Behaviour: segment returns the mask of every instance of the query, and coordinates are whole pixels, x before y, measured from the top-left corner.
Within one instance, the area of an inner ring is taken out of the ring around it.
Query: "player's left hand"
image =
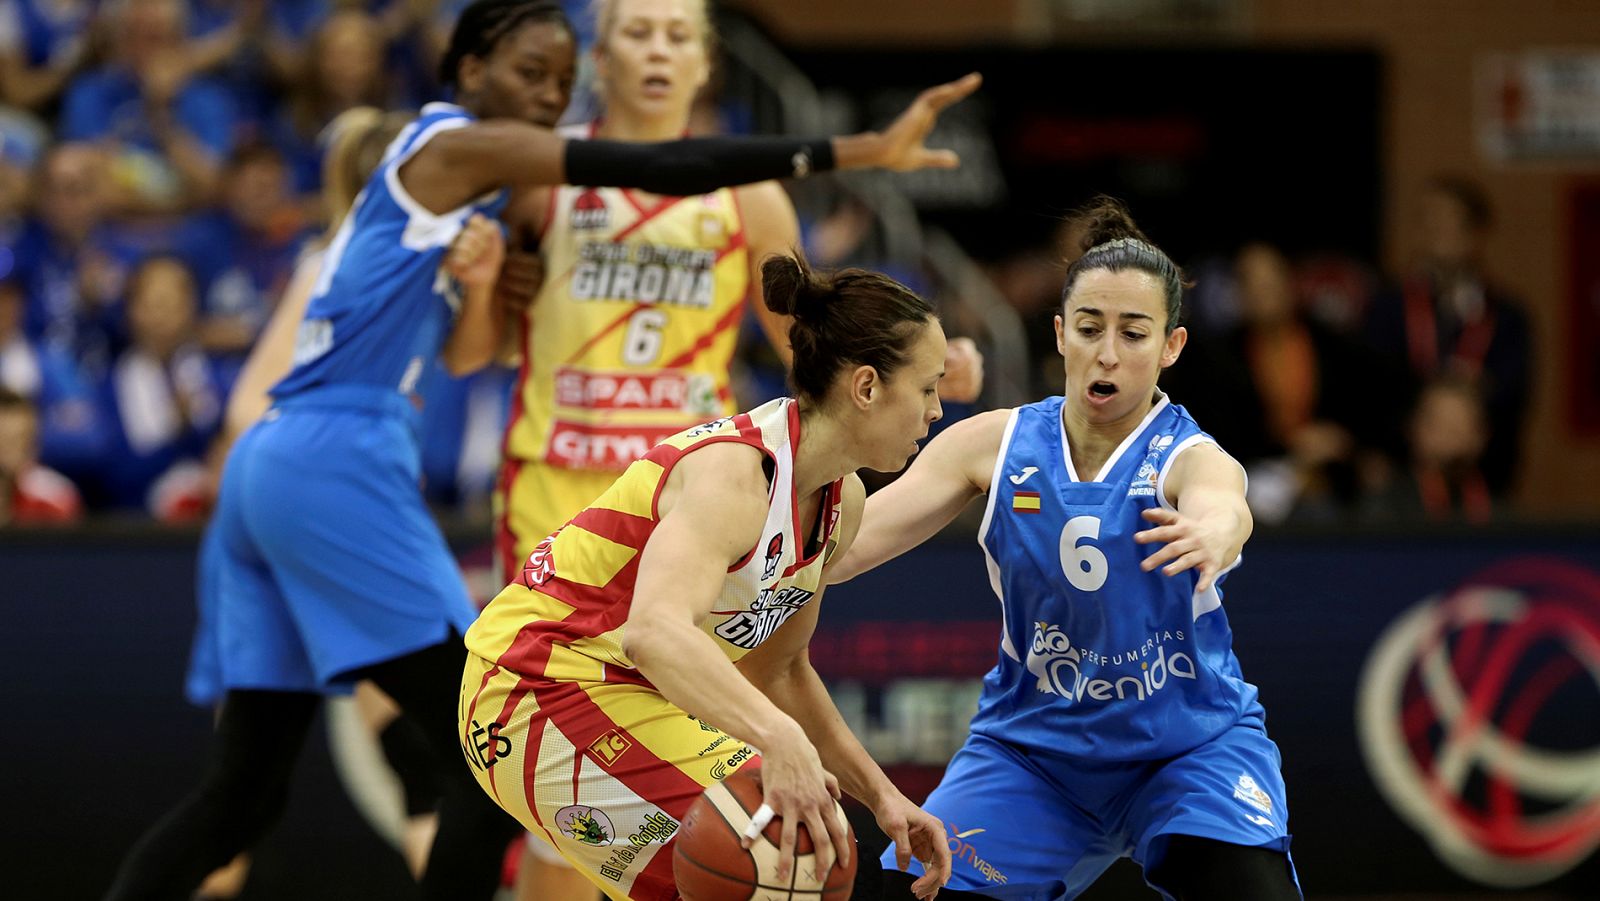
[[[877,165],[893,171],[910,171],[927,168],[952,169],[959,165],[959,158],[954,151],[946,149],[929,149],[924,143],[936,124],[942,111],[977,90],[983,81],[979,74],[972,73],[962,78],[924,90],[880,135],[881,143]]]
[[[505,252],[505,240],[499,223],[477,213],[471,216],[453,242],[443,264],[447,272],[465,287],[491,287],[499,275]]]
[[[942,822],[897,793],[874,811],[878,825],[895,844],[897,868],[908,871],[912,856],[924,864],[925,873],[913,883],[912,890],[918,899],[936,898],[939,889],[947,883],[951,874],[951,857],[946,831]]]
[[[495,287],[496,294],[506,310],[525,310],[533,301],[541,289],[545,274],[544,260],[537,252],[507,249]]]
[[[1162,543],[1166,545],[1141,561],[1142,571],[1149,572],[1161,566],[1163,574],[1170,577],[1194,568],[1201,574],[1195,590],[1201,593],[1209,589],[1223,569],[1233,561],[1229,553],[1231,537],[1216,529],[1208,527],[1204,521],[1161,507],[1143,510],[1142,517],[1158,526],[1136,533],[1133,537],[1137,544]]]
[[[972,338],[959,337],[948,340],[944,376],[937,385],[940,399],[960,403],[971,403],[977,400],[982,390],[984,377],[984,358]]]

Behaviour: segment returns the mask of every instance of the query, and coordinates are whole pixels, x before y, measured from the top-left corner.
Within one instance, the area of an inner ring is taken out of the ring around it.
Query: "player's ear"
[[[882,380],[873,366],[862,365],[855,368],[849,375],[848,385],[851,403],[857,408],[864,411],[869,409],[875,398],[883,392]]]
[[[1060,355],[1065,356],[1064,317],[1058,312],[1053,318],[1053,324],[1055,333],[1057,350]]]
[[[1177,360],[1186,344],[1187,336],[1186,327],[1180,326],[1175,328],[1167,336],[1161,359],[1161,367],[1164,369],[1173,365]]]

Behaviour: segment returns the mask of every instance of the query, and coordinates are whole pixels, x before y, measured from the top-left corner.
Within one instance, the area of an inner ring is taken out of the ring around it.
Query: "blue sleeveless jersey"
[[[1183,409],[1160,396],[1156,406],[1113,454],[1093,481],[1080,481],[1074,471],[1061,419],[1063,398],[1056,397],[1018,408],[1007,425],[997,461],[979,540],[986,553],[991,583],[1002,603],[1004,628],[999,665],[987,675],[972,731],[1025,748],[1102,760],[1158,760],[1195,748],[1244,720],[1264,721],[1255,686],[1243,680],[1218,590],[1195,593],[1199,573],[1188,571],[1172,577],[1139,569],[1140,562],[1161,546],[1135,544],[1133,534],[1155,526],[1139,514],[1165,501],[1163,492],[1171,461],[1185,448],[1201,442],[1214,443]]]
[[[409,394],[444,344],[460,302],[460,286],[440,269],[446,250],[474,212],[497,218],[507,199],[503,190],[443,214],[433,214],[408,195],[397,177],[400,167],[435,134],[475,122],[465,110],[452,104],[431,103],[394,140],[330,245],[297,339],[293,370],[271,390],[274,398],[285,399],[324,386],[366,386]]]

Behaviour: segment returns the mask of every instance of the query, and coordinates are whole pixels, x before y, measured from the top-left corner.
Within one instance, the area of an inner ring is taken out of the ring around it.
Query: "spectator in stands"
[[[30,117],[0,108],[0,279],[12,275],[15,265],[11,250],[22,230],[29,204],[29,174],[36,164],[47,135],[42,126]]]
[[[209,443],[220,425],[222,397],[211,364],[198,346],[196,316],[198,302],[194,278],[180,259],[157,255],[143,261],[131,276],[125,312],[130,345],[117,359],[107,378],[104,394],[115,425],[110,455],[97,486],[104,501],[121,508],[144,508],[161,519],[188,518],[203,511],[208,484],[202,463]]]
[[[0,103],[40,112],[50,106],[71,79],[88,60],[92,18],[96,4],[93,0],[9,0],[0,4]]]
[[[1275,246],[1252,242],[1234,258],[1239,321],[1234,327],[1190,348],[1164,379],[1175,400],[1191,411],[1249,470],[1249,499],[1254,516],[1265,522],[1280,522],[1293,515],[1303,519],[1334,519],[1352,510],[1360,494],[1355,465],[1359,449],[1382,441],[1369,410],[1377,372],[1358,346],[1307,316],[1296,293],[1291,264]]]
[[[307,234],[299,205],[294,202],[288,166],[279,151],[268,144],[246,144],[234,153],[223,176],[218,207],[193,218],[182,231],[179,251],[194,274],[199,287],[200,309],[198,336],[201,347],[221,362],[221,377],[229,383],[288,282]]]
[[[1443,177],[1430,181],[1423,199],[1419,233],[1421,261],[1396,292],[1375,303],[1368,329],[1375,347],[1403,365],[1411,376],[1411,399],[1420,395],[1420,387],[1442,377],[1474,382],[1483,402],[1488,434],[1481,469],[1490,494],[1502,498],[1512,486],[1532,387],[1532,341],[1529,322],[1518,301],[1490,281],[1483,268],[1493,214],[1488,199],[1478,186],[1463,179]]]
[[[25,224],[10,250],[26,302],[25,328],[30,336],[75,356],[90,374],[104,368],[115,327],[115,310],[128,269],[136,258],[136,252],[109,217],[109,178],[107,157],[90,144],[59,144],[44,154],[35,180],[36,216]]]
[[[1401,475],[1367,498],[1362,512],[1369,521],[1412,521],[1486,523],[1492,518],[1496,504],[1484,470],[1485,454],[1492,441],[1480,381],[1463,375],[1446,375],[1431,382],[1422,388],[1408,425],[1409,464]]]
[[[288,99],[268,125],[272,141],[290,162],[294,193],[315,204],[320,186],[322,153],[318,138],[330,122],[343,111],[359,106],[385,107],[390,94],[384,67],[385,43],[379,20],[361,10],[345,8],[324,19],[310,37],[298,64],[299,72],[289,83]]]
[[[235,143],[235,110],[230,92],[210,77],[195,75],[196,61],[186,40],[187,22],[184,0],[128,0],[108,8],[108,26],[113,36],[108,62],[75,78],[66,91],[59,131],[65,140],[102,142],[114,151],[120,204],[133,212],[166,212],[187,209],[212,197],[222,165]]]
[[[16,280],[0,278],[0,386],[33,402],[39,422],[39,456],[45,464],[73,475],[81,474],[103,452],[104,429],[92,389],[69,353],[29,338],[23,330],[24,303],[20,284]]]
[[[0,386],[0,526],[63,523],[75,521],[81,516],[82,506],[76,489],[67,478],[37,463],[39,425],[37,412],[31,401],[11,390]]]

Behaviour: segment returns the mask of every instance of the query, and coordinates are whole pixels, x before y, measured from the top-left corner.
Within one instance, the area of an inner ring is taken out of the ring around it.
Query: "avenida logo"
[[[1110,656],[1088,652],[1072,647],[1069,637],[1060,627],[1037,621],[1025,664],[1026,669],[1036,677],[1038,690],[1080,703],[1086,699],[1105,702],[1124,700],[1131,696],[1135,701],[1143,701],[1166,686],[1171,678],[1197,679],[1197,671],[1193,658],[1182,650],[1167,654],[1164,640],[1151,639],[1135,650]],[[1138,662],[1138,672],[1111,678],[1087,678],[1082,671],[1086,657],[1099,667],[1120,667]]]

